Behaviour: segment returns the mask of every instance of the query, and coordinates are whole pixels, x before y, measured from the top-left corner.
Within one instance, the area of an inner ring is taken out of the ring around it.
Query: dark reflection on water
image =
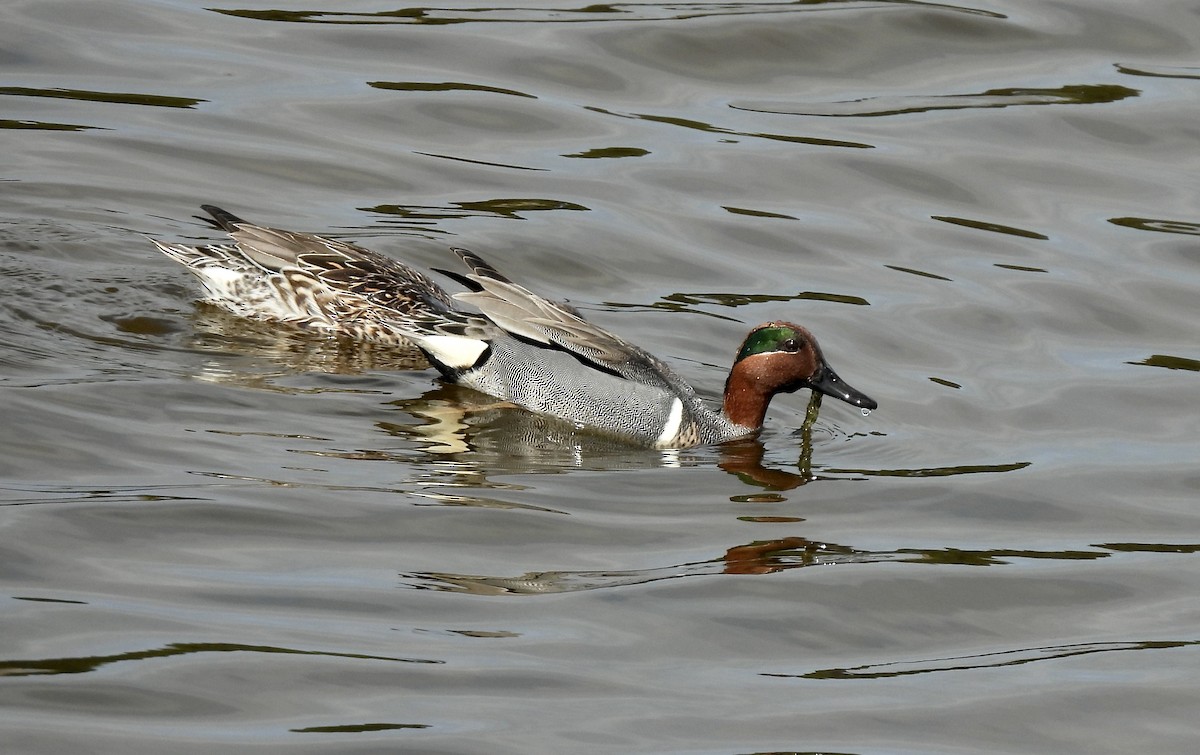
[[[994,263],[995,267],[1007,270],[1011,270],[1019,272],[1046,273],[1050,272],[1049,270],[1042,268],[1027,266],[1008,264]]]
[[[1017,649],[969,656],[949,657],[900,663],[885,663],[841,669],[826,669],[800,674],[764,673],[762,676],[829,680],[842,679],[875,679],[901,677],[947,671],[960,671],[1021,665],[1037,662],[1059,660],[1076,656],[1136,650],[1165,650],[1200,645],[1200,640],[1181,640],[1177,641],[1146,641],[1091,643]]]
[[[651,154],[649,150],[635,147],[605,147],[603,148],[594,148],[582,152],[570,154],[564,154],[563,157],[587,159],[613,159],[618,158],[641,157]]]
[[[82,131],[99,129],[103,127],[78,124],[60,123],[32,120],[22,120],[0,119],[0,129],[23,130],[21,129],[55,131]]]
[[[941,216],[933,215],[932,219],[960,226],[1026,238],[1041,240],[1049,240],[1048,236],[1039,232],[983,221],[950,216]]]
[[[489,200],[457,202],[448,207],[434,207],[415,205],[379,205],[362,209],[366,211],[388,216],[394,216],[409,220],[438,220],[496,216],[518,220],[524,219],[524,213],[560,210],[585,211],[590,208],[564,200],[532,198],[498,198]]]
[[[288,730],[296,733],[359,733],[409,729],[425,729],[431,726],[427,724],[405,723],[364,723],[360,724],[353,724],[314,726],[292,729]]]
[[[931,279],[942,281],[952,282],[953,279],[927,271],[895,265],[884,265],[889,269]]]
[[[576,23],[684,20],[700,18],[793,13],[819,10],[823,6],[858,5],[844,0],[785,0],[777,2],[741,2],[734,4],[723,2],[639,3],[610,3],[548,8],[517,7],[454,9],[427,7],[417,7],[375,12],[254,10],[246,9],[210,9],[218,13],[256,20],[297,23],[356,24],[414,24],[435,26],[472,23],[546,23],[559,24]],[[1002,18],[1001,14],[987,10],[914,0],[878,0],[883,3],[914,7],[925,7]]]
[[[1195,222],[1133,217],[1110,218],[1109,222],[1115,225],[1141,230],[1156,232],[1191,235],[1200,235],[1200,223]]]
[[[1123,552],[1169,553],[1200,553],[1200,544],[1164,544],[1142,543],[1106,543],[1096,546],[1114,551]]]
[[[0,503],[0,507],[71,503],[104,504],[134,503],[164,501],[180,501],[199,500],[195,495],[169,495],[157,491],[168,490],[193,490],[191,485],[147,486],[115,486],[98,489],[83,487],[48,484],[44,485],[5,485],[0,487],[5,497]]]
[[[252,646],[233,643],[173,643],[163,647],[102,656],[38,659],[30,660],[0,660],[0,676],[37,676],[88,673],[115,663],[212,653],[248,653],[255,654],[309,656],[422,664],[441,664],[445,661],[428,659],[372,656],[368,655],[265,646]]]
[[[917,97],[913,96],[891,99],[875,97],[846,102],[793,105],[786,103],[731,103],[732,108],[765,113],[837,117],[879,117],[947,110],[994,108],[1034,105],[1091,105],[1115,102],[1141,94],[1138,90],[1116,85],[1079,85],[1067,85],[1056,88],[1010,88],[992,89],[978,93]]]
[[[723,209],[732,214],[743,215],[754,217],[797,220],[795,216],[785,214],[753,209],[728,206],[724,206]]]
[[[667,115],[643,113],[624,113],[589,105],[586,109],[592,112],[627,119],[634,119],[708,133],[818,146],[857,149],[873,149],[874,145],[865,143],[817,137],[761,132],[748,132],[731,129],[696,120]]]
[[[1156,354],[1148,357],[1140,361],[1132,362],[1127,362],[1127,364],[1139,365],[1157,367],[1173,370],[1200,371],[1200,360],[1168,355]]]
[[[105,92],[65,89],[42,89],[26,87],[0,86],[0,95],[53,98],[89,102],[138,105],[173,108],[193,108],[206,100],[192,98],[176,97],[135,93]]]
[[[467,158],[443,153],[422,151],[414,153],[422,156],[463,163],[473,165],[512,170],[539,172],[549,170],[546,168],[519,164]]]
[[[740,293],[674,293],[663,296],[664,301],[689,305],[713,304],[726,307],[737,307],[755,304],[798,301],[821,301],[862,306],[869,306],[869,302],[862,297],[846,294],[807,291],[789,295],[756,294]]]
[[[792,295],[740,293],[688,293],[678,292],[663,295],[660,300],[647,303],[635,303],[608,300],[604,302],[604,307],[639,311],[665,311],[700,315],[706,317],[738,322],[737,318],[710,311],[706,307],[715,306],[733,308],[773,303],[784,303],[802,301],[816,301],[863,306],[869,306],[870,302],[858,296],[828,292],[803,291]]]
[[[1163,78],[1190,79],[1200,79],[1200,69],[1193,67],[1177,67],[1163,66],[1155,67],[1143,66],[1135,67],[1115,64],[1116,69],[1120,72],[1127,75]]]
[[[925,477],[943,477],[970,474],[981,474],[1011,472],[1028,468],[1033,462],[1012,462],[1014,463],[994,464],[958,465],[948,467],[904,469],[827,469],[831,473],[860,475],[867,476],[920,478]]]
[[[1143,545],[1084,551],[1037,551],[1018,549],[998,549],[971,551],[953,548],[939,549],[902,548],[894,551],[871,551],[830,543],[812,541],[803,537],[788,537],[767,541],[758,541],[728,548],[723,556],[711,560],[638,570],[600,571],[549,571],[531,572],[513,577],[472,575],[429,572],[402,574],[407,586],[413,589],[458,592],[476,595],[540,595],[626,587],[664,580],[720,575],[767,575],[804,567],[852,564],[895,563],[950,566],[1001,566],[1024,560],[1089,561],[1111,557],[1111,552],[1194,553],[1200,550],[1193,545]]]
[[[938,550],[934,549],[902,549],[897,552],[920,556],[914,562],[920,563],[965,566],[990,566],[1011,563],[1013,559],[1091,560],[1109,557],[1107,553],[1095,551],[1065,551],[1043,552],[1024,550],[997,549],[982,551],[969,551],[952,548]]]
[[[931,376],[929,380],[940,385],[958,390],[962,389],[963,385],[945,379]]]
[[[452,92],[456,91],[475,92],[483,92],[516,96],[537,99],[534,95],[509,89],[485,85],[459,82],[399,82],[375,81],[366,83],[375,89],[402,91],[413,91]]]

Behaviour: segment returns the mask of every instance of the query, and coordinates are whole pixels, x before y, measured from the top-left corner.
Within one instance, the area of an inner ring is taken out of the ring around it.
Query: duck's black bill
[[[824,365],[818,376],[808,381],[808,385],[811,389],[861,408],[872,410],[876,409],[878,405],[876,401],[846,383],[827,365]]]

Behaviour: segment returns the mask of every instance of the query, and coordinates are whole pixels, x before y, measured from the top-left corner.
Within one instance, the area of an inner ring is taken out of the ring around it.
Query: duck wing
[[[454,294],[453,299],[471,304],[499,328],[511,334],[530,341],[566,351],[582,361],[606,372],[641,383],[676,389],[682,381],[662,362],[644,350],[589,322],[568,305],[548,300],[511,281],[474,252],[456,248],[455,252],[472,272],[466,275],[443,272],[468,287],[470,291]]]

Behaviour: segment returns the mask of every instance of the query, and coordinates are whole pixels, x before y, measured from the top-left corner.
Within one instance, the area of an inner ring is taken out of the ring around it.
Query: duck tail
[[[212,219],[200,217],[200,219],[213,224],[218,228],[226,232],[232,233],[237,230],[238,225],[245,224],[246,221],[235,215],[221,208],[211,205],[201,205],[200,209],[209,214]]]
[[[511,283],[511,281],[478,255],[468,250],[460,248],[452,248],[452,250],[470,269],[472,275],[505,283]]]

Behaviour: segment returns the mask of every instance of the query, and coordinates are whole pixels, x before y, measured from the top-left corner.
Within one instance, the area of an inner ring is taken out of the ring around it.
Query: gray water
[[[5,752],[875,753],[1192,752],[1200,735],[1200,482],[1197,410],[1200,399],[1200,16],[1189,2],[807,2],[397,7],[380,2],[207,4],[170,0],[7,0],[0,8],[0,608],[0,738]],[[783,317],[811,327],[838,373],[881,404],[870,416],[827,398],[811,437],[801,432],[808,394],[779,397],[759,442],[665,453],[618,447],[444,385],[405,355],[242,322],[196,304],[191,277],[147,242],[218,239],[194,214],[207,202],[262,224],[350,239],[423,268],[455,266],[449,246],[471,247],[515,279],[667,359],[706,396],[717,397],[737,344],[752,324]]]

